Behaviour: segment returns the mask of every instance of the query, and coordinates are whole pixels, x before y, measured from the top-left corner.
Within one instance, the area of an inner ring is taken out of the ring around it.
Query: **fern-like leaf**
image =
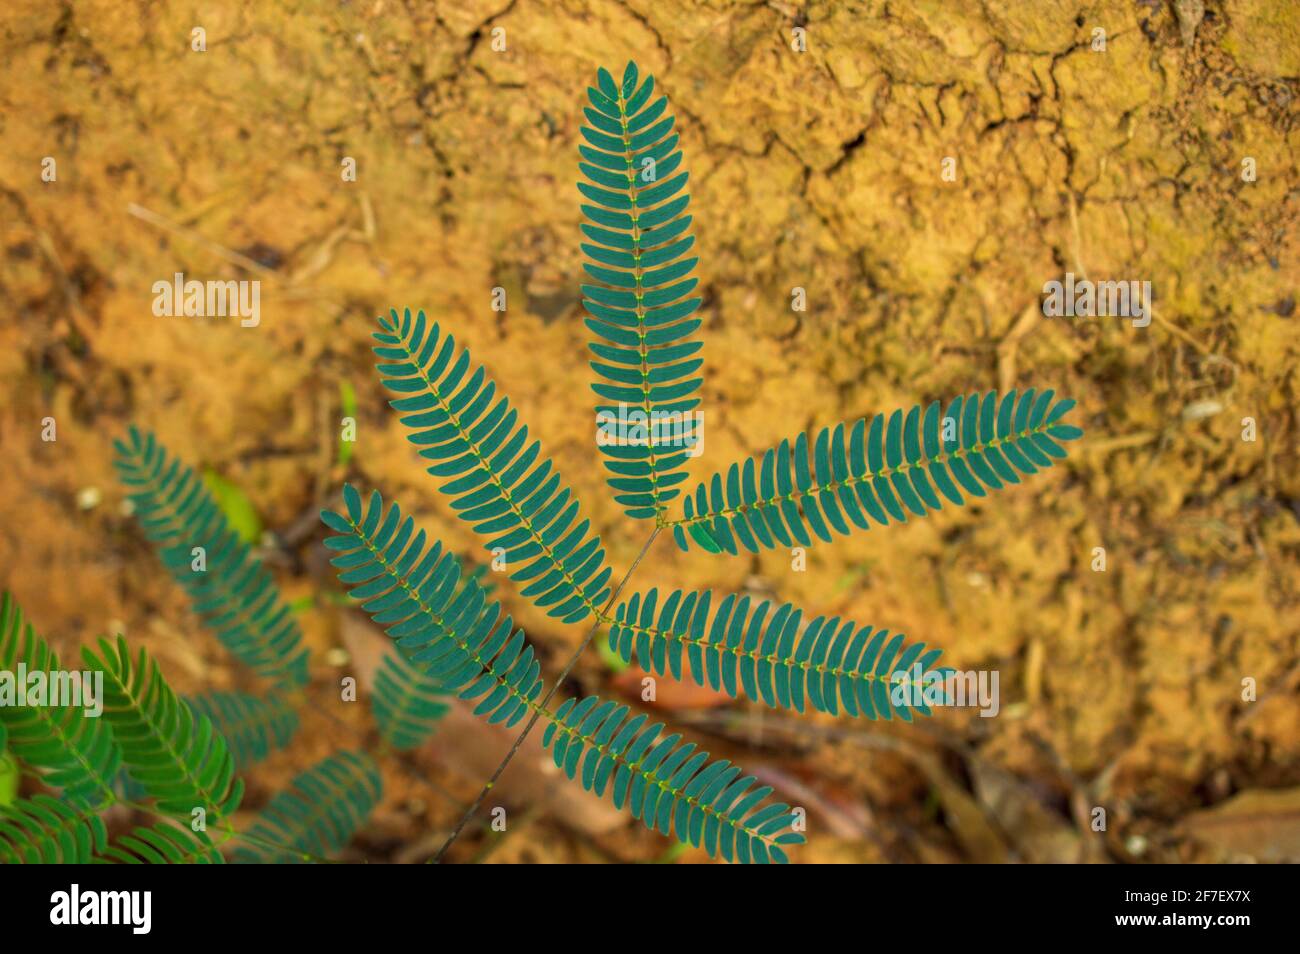
[[[401,651],[385,654],[375,678],[372,706],[382,736],[389,745],[400,751],[416,748],[426,741],[448,709],[445,690],[440,682],[406,659]]]
[[[0,809],[0,864],[30,864],[87,863],[105,846],[106,834],[104,825],[98,814],[100,807],[64,802],[46,795],[39,794]]]
[[[226,742],[238,772],[265,759],[271,751],[285,748],[297,730],[299,721],[296,711],[284,700],[268,701],[246,693],[214,691],[184,698],[194,715],[207,717]]]
[[[589,363],[599,378],[592,386],[598,397],[617,403],[596,406],[600,445],[616,498],[630,517],[660,519],[668,502],[679,495],[688,453],[698,439],[691,412],[698,406],[702,342],[690,339],[701,323],[692,316],[701,304],[691,272],[699,259],[689,256],[695,242],[689,231],[687,172],[679,170],[683,157],[664,96],[653,98],[654,77],[639,79],[637,65],[629,61],[618,85],[606,69],[599,69],[597,87],[589,89],[579,168],[587,180],[577,187],[590,204],[583,204],[584,270],[596,283],[581,286],[589,329],[598,337],[589,346],[598,359]]]
[[[411,431],[408,440],[422,448],[420,456],[434,462],[427,472],[448,479],[439,489],[453,498],[452,507],[481,534],[491,537],[488,549],[500,549],[510,566],[522,566],[510,576],[517,582],[531,581],[522,593],[554,617],[573,623],[599,612],[610,591],[607,584],[611,574],[599,536],[589,533],[590,520],[578,520],[579,505],[547,459],[538,464],[540,442],[528,440],[527,426],[516,427],[517,414],[505,397],[496,398],[496,387],[480,365],[471,370],[470,354],[421,313],[413,318],[408,308],[399,319],[394,309],[390,318],[379,318],[382,333],[376,333],[377,369],[387,389],[407,396],[390,401]]]
[[[176,696],[162,676],[157,664],[142,648],[134,661],[124,639],[120,635],[115,643],[101,638],[98,656],[89,647],[82,650],[86,664],[104,673],[104,713],[120,746],[132,779],[142,785],[146,793],[155,799],[157,809],[190,823],[193,809],[203,808],[210,821],[231,816],[238,805],[243,791],[242,781],[235,779],[233,761],[224,739],[215,731],[208,717],[196,714]]]
[[[803,843],[805,836],[793,830],[794,815],[786,803],[764,803],[773,790],[768,786],[755,787],[755,777],[741,777],[741,769],[724,760],[709,762],[709,754],[692,743],[681,744],[681,735],[664,735],[664,723],[648,725],[645,713],[630,717],[630,707],[594,697],[564,702],[544,734],[543,745],[551,748],[554,762],[573,780],[581,768],[581,785],[601,797],[609,787],[614,805],[627,809],[650,829],[704,849],[711,857],[746,863],[787,862],[783,846]]]
[[[66,799],[79,804],[96,804],[113,798],[113,783],[121,763],[121,752],[108,726],[101,718],[90,716],[84,706],[18,705],[0,695],[0,725],[7,731],[9,747],[18,758],[31,767],[44,770],[43,780],[52,786],[61,789]],[[20,664],[29,672],[55,673],[62,669],[58,656],[24,618],[22,611],[7,592],[0,596],[0,672],[17,679]],[[83,693],[93,693],[93,686],[83,686]]]
[[[510,726],[518,722],[541,690],[540,666],[522,630],[515,630],[511,616],[502,617],[499,603],[488,604],[481,585],[462,579],[460,562],[438,542],[426,551],[424,530],[413,533],[414,521],[394,503],[385,510],[380,494],[375,492],[364,509],[358,492],[350,484],[344,486],[345,511],[321,513],[325,524],[343,535],[326,538],[324,546],[341,552],[331,562],[341,570],[340,581],[354,587],[350,592],[410,657],[448,692],[458,692],[463,700],[481,699],[474,712]]]
[[[244,693],[215,691],[183,698],[185,703],[195,715],[207,717],[227,744],[236,772],[241,772],[266,758],[272,751],[285,748],[297,730],[299,723],[297,712],[284,700],[272,702]],[[139,801],[149,797],[145,786],[133,777],[128,767],[121,767],[113,784],[113,790],[121,800]]]
[[[905,522],[907,510],[918,517],[942,508],[940,494],[958,507],[965,503],[962,492],[978,497],[1033,474],[1067,455],[1060,442],[1078,439],[1083,431],[1060,420],[1075,404],[1068,398],[1053,404],[1053,390],[1036,395],[1032,389],[1022,394],[1011,391],[999,403],[996,392],[956,397],[942,414],[937,400],[923,411],[918,407],[821,430],[811,442],[801,433],[792,448],[789,442],[714,475],[685,500],[684,518],[672,522],[678,547],[688,549],[688,538],[711,552],[747,550],[812,545],[812,535],[829,543],[835,534],[850,534],[850,523],[865,531],[872,523]]]
[[[584,701],[579,711],[571,700],[553,714],[535,700],[543,686],[532,646],[496,603],[487,603],[477,583],[460,584],[458,562],[437,542],[425,552],[423,533],[413,534],[411,517],[403,518],[396,503],[385,509],[377,492],[364,509],[355,488],[344,485],[345,513],[322,512],[323,522],[343,535],[327,538],[326,546],[342,552],[333,561],[365,610],[419,664],[430,664],[430,672],[450,691],[461,687],[461,698],[480,700],[475,713],[511,725],[531,710],[551,723],[544,739],[557,745],[556,760],[572,774],[584,748],[590,752],[582,784],[602,795],[610,773],[621,764],[626,770],[627,788],[614,787],[615,804],[627,804],[651,827],[672,835],[663,813],[679,819],[678,837],[705,846],[711,855],[742,860],[785,860],[781,845],[803,840],[793,833],[776,834],[786,824],[787,807],[756,809],[769,790],[748,791],[754,780],[734,781],[740,771],[722,762],[706,768],[689,745],[671,753],[655,742],[663,726],[642,731],[644,716],[620,726],[628,710],[624,706],[617,720],[587,718],[595,701]],[[603,718],[613,711],[609,704],[599,710]],[[671,736],[667,745],[675,746],[680,737]]]
[[[225,862],[218,848],[206,833],[162,823],[151,827],[137,827],[131,833],[120,837],[98,854],[97,861],[125,864],[220,864]]]
[[[131,426],[127,442],[115,441],[117,470],[127,488],[146,536],[158,546],[163,565],[190,596],[195,612],[233,654],[260,675],[290,688],[307,682],[307,653],[301,644],[300,629],[288,605],[282,601],[270,574],[230,525],[198,475],[159,445],[152,434],[143,434]],[[192,549],[201,546],[205,553],[206,570],[192,569]]]
[[[819,616],[802,625],[803,611],[788,603],[775,607],[766,600],[752,607],[750,596],[726,595],[710,618],[713,593],[673,591],[658,609],[658,591],[653,589],[619,604],[608,645],[628,663],[634,658],[652,674],[681,680],[684,674],[696,683],[737,698],[742,694],[767,705],[805,712],[805,706],[816,711],[874,719],[913,721],[912,713],[931,715],[924,692],[943,681],[949,670],[933,668],[942,650],[927,650],[924,643],[905,644],[905,637],[844,620]],[[895,692],[902,680],[909,684],[907,692]]]
[[[378,767],[365,753],[344,751],[330,756],[294,779],[290,790],[277,794],[260,814],[248,833],[254,839],[235,852],[234,861],[244,863],[293,863],[303,860],[302,855],[329,856],[343,848],[363,824],[382,796],[382,784]],[[282,850],[257,842],[268,842],[283,846]]]

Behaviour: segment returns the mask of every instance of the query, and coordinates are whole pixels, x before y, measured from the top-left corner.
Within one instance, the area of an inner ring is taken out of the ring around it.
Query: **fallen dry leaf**
[[[933,787],[942,805],[948,825],[966,853],[966,860],[978,863],[1005,863],[1008,859],[1008,848],[999,832],[989,820],[981,806],[944,767],[938,758],[907,743],[891,739],[891,747],[908,759],[922,772]]]
[[[1272,790],[1257,789],[1244,791],[1212,808],[1192,813],[1182,820],[1178,827],[1189,836],[1235,857],[1246,857],[1262,862],[1294,862],[1300,859],[1300,788]]]
[[[1037,864],[1075,863],[1080,860],[1079,838],[1076,830],[1059,815],[1044,804],[1018,777],[982,759],[968,758],[976,796],[1012,842],[1024,861]]]
[[[612,682],[619,692],[626,696],[638,699],[642,696],[644,679],[651,678],[655,680],[655,700],[646,704],[666,710],[684,710],[712,708],[730,704],[734,701],[725,693],[707,688],[685,679],[679,681],[667,677],[657,679],[635,664],[613,677]]]
[[[591,835],[606,833],[627,824],[627,816],[608,803],[567,780],[541,745],[544,726],[537,726],[530,734],[484,804],[484,811],[500,805],[510,808],[537,807],[571,829]],[[462,777],[474,780],[488,780],[523,727],[523,722],[509,729],[489,724],[473,713],[473,704],[450,699],[450,707],[429,743],[410,754],[415,763],[445,766]],[[359,613],[349,611],[341,614],[340,635],[351,657],[350,673],[356,676],[359,686],[368,695],[372,690],[374,674],[385,653],[393,651],[389,639]]]

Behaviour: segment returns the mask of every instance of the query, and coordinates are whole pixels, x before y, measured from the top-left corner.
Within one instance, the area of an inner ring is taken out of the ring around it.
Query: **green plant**
[[[127,442],[115,441],[118,456],[115,462],[122,482],[134,491],[129,497],[146,535],[157,545],[163,565],[190,596],[197,614],[236,657],[260,675],[293,689],[307,681],[307,658],[296,621],[279,596],[270,576],[228,520],[202,480],[192,470],[167,454],[154,438],[131,427]]]
[[[0,729],[21,772],[59,795],[39,793],[0,806],[0,862],[214,863],[223,861],[222,845],[237,839],[236,861],[314,860],[346,843],[365,820],[381,793],[377,765],[363,753],[339,753],[296,777],[291,791],[280,793],[244,831],[236,831],[231,817],[242,800],[243,782],[236,776],[288,744],[297,730],[307,658],[296,627],[265,568],[239,539],[202,480],[148,436],[131,429],[126,442],[117,442],[118,464],[146,533],[158,546],[163,563],[190,596],[199,619],[242,661],[270,684],[266,697],[243,692],[209,692],[182,699],[171,690],[155,661],[142,650],[133,657],[122,637],[83,651],[84,673],[102,676],[102,717],[89,713],[86,706],[0,699]],[[376,723],[392,748],[413,747],[427,739],[446,706],[429,702],[441,696],[441,687],[403,661],[388,660],[379,678],[383,690],[372,695]],[[26,621],[9,594],[0,597],[0,673],[63,671],[59,657]],[[139,827],[110,843],[100,815],[113,805],[125,805],[160,818],[152,827]]]
[[[83,649],[86,672],[103,676],[102,718],[91,716],[83,705],[34,703],[0,706],[0,721],[8,732],[18,764],[61,795],[59,799],[40,793],[0,808],[0,862],[78,862],[173,856],[185,860],[194,852],[207,857],[215,845],[205,832],[208,818],[231,834],[229,818],[242,796],[225,743],[205,717],[196,715],[171,692],[154,662],[143,651],[133,660],[122,639],[101,641],[99,653]],[[7,594],[0,595],[0,671],[14,673],[20,663],[29,671],[59,671],[59,660]],[[184,823],[184,827],[162,824],[154,829],[141,829],[110,846],[100,814],[110,806],[128,801],[114,789],[120,764],[148,801],[148,812]],[[203,824],[192,828],[196,809],[202,809]]]
[[[1051,465],[1082,432],[1061,420],[1074,402],[1055,401],[1052,391],[958,396],[940,413],[940,402],[826,428],[719,471],[683,497],[683,515],[671,517],[668,505],[680,495],[701,383],[696,288],[682,155],[665,100],[630,62],[619,83],[603,68],[588,96],[582,153],[585,270],[595,283],[582,285],[596,378],[597,412],[609,484],[627,515],[672,531],[679,548],[695,544],[713,553],[829,542],[837,535],[932,512],[993,491]],[[733,594],[639,592],[621,601],[601,540],[536,440],[481,365],[423,313],[391,311],[374,335],[378,372],[431,475],[528,598],[561,622],[609,626],[610,650],[658,675],[683,678],[772,706],[888,719],[930,714],[927,706],[892,694],[900,681],[927,681],[940,652],[855,622],[827,618]],[[428,547],[411,518],[373,493],[368,504],[347,484],[341,512],[323,511],[341,582],[410,657],[492,722],[546,721],[544,743],[569,778],[629,809],[649,827],[732,861],[785,861],[785,847],[803,841],[788,805],[766,801],[772,790],[625,706],[591,696],[549,707],[567,668],[544,695],[541,668],[524,632],[475,585],[460,587],[454,564],[439,541]]]
[[[614,500],[629,516],[654,526],[642,555],[662,530],[670,530],[678,546],[722,554],[803,545],[960,505],[1049,467],[1082,432],[1062,420],[1073,404],[1050,391],[962,396],[822,429],[726,467],[683,494],[703,378],[687,176],[666,101],[630,62],[618,83],[602,68],[588,97],[581,155],[586,306],[602,454]],[[308,682],[308,658],[294,614],[250,546],[255,508],[214,472],[205,480],[133,427],[115,461],[145,533],[205,626],[268,687],[266,694],[209,692],[183,700],[170,690],[155,660],[118,638],[83,651],[84,664],[104,681],[102,720],[72,705],[0,705],[0,739],[24,774],[50,789],[0,806],[0,861],[221,862],[225,843],[236,840],[235,861],[312,861],[343,848],[383,795],[377,765],[363,752],[337,752],[302,773],[240,832],[231,818],[244,797],[240,774],[292,740]],[[431,475],[526,597],[562,623],[592,622],[580,653],[602,625],[608,628],[607,660],[785,709],[908,721],[932,709],[899,686],[944,675],[937,650],[885,630],[736,594],[652,590],[621,595],[632,569],[616,583],[603,543],[549,459],[481,365],[436,323],[408,310],[378,319],[377,370]],[[511,755],[538,720],[555,765],[585,788],[630,810],[645,826],[731,862],[781,862],[804,837],[793,825],[799,814],[728,760],[718,760],[632,706],[592,695],[551,703],[577,656],[547,686],[536,651],[485,582],[395,505],[344,484],[342,510],[321,512],[341,584],[395,643],[376,675],[372,714],[386,750],[410,750],[427,739],[455,696],[492,724],[526,724]],[[0,670],[59,668],[59,660],[6,594],[0,601]],[[158,819],[110,842],[101,814],[112,805],[129,805]],[[455,840],[480,794],[437,857]]]
[[[339,752],[294,779],[291,790],[279,793],[263,811],[249,833],[258,840],[240,848],[235,860],[265,863],[285,862],[329,855],[339,850],[362,825],[382,796],[382,787],[377,766],[368,756],[359,752]]]

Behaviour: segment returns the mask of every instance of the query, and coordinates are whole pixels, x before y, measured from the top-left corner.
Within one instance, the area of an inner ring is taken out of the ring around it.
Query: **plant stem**
[[[568,661],[543,699],[534,709],[528,722],[474,801],[462,816],[446,841],[428,863],[439,864],[448,850],[461,833],[516,754],[553,697],[587,648],[601,625],[609,621],[608,613],[629,579],[656,538],[662,528],[658,523],[616,588],[611,594],[603,611],[599,614],[580,645]]]

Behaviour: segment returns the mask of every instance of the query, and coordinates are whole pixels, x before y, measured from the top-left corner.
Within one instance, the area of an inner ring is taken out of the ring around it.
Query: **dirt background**
[[[115,630],[154,652],[178,689],[260,688],[197,623],[128,514],[111,468],[111,439],[135,421],[193,465],[211,469],[247,494],[267,528],[264,551],[313,648],[311,696],[293,746],[248,774],[250,812],[329,750],[377,745],[367,707],[338,701],[338,679],[372,667],[379,639],[337,601],[313,517],[345,478],[404,502],[430,531],[468,554],[483,551],[436,493],[386,405],[367,352],[375,316],[393,306],[425,307],[488,365],[583,501],[621,573],[648,534],[613,505],[592,451],[594,425],[579,301],[578,124],[594,69],[635,59],[669,95],[687,157],[704,296],[706,448],[691,468],[696,478],[805,429],[979,388],[1045,386],[1075,398],[1086,434],[1064,465],[970,507],[813,548],[801,574],[782,551],[755,558],[682,554],[662,535],[631,584],[744,588],[901,631],[945,648],[953,665],[1001,672],[999,717],[950,710],[915,728],[789,715],[660,686],[660,713],[809,809],[808,861],[1149,861],[1300,858],[1300,480],[1297,476],[1300,8],[1288,0],[1010,0],[829,3],[503,2],[204,3],[11,0],[0,14],[0,581],[62,650]],[[488,802],[510,811],[504,836],[473,826],[450,854],[455,861],[694,860],[556,777],[529,747]],[[509,742],[456,712],[425,751],[383,762],[386,799],[344,858],[421,861],[435,849]],[[1042,284],[1065,273],[1153,282],[1157,319],[1143,330],[1117,319],[1047,320],[1039,312]],[[261,325],[152,315],[152,284],[179,271],[201,279],[261,279]],[[500,587],[553,677],[586,632],[551,620]],[[614,673],[592,648],[566,687],[635,698],[636,679]],[[337,464],[342,382],[356,389],[359,429],[351,462]],[[807,289],[808,311],[791,311],[793,287]],[[494,286],[507,289],[507,312],[490,309]],[[57,442],[40,440],[44,417],[57,419]],[[943,157],[956,158],[956,182],[940,179]],[[357,182],[341,180],[343,157],[356,159]],[[45,156],[57,160],[57,181],[40,179]],[[206,30],[206,52],[191,50],[193,28]]]

